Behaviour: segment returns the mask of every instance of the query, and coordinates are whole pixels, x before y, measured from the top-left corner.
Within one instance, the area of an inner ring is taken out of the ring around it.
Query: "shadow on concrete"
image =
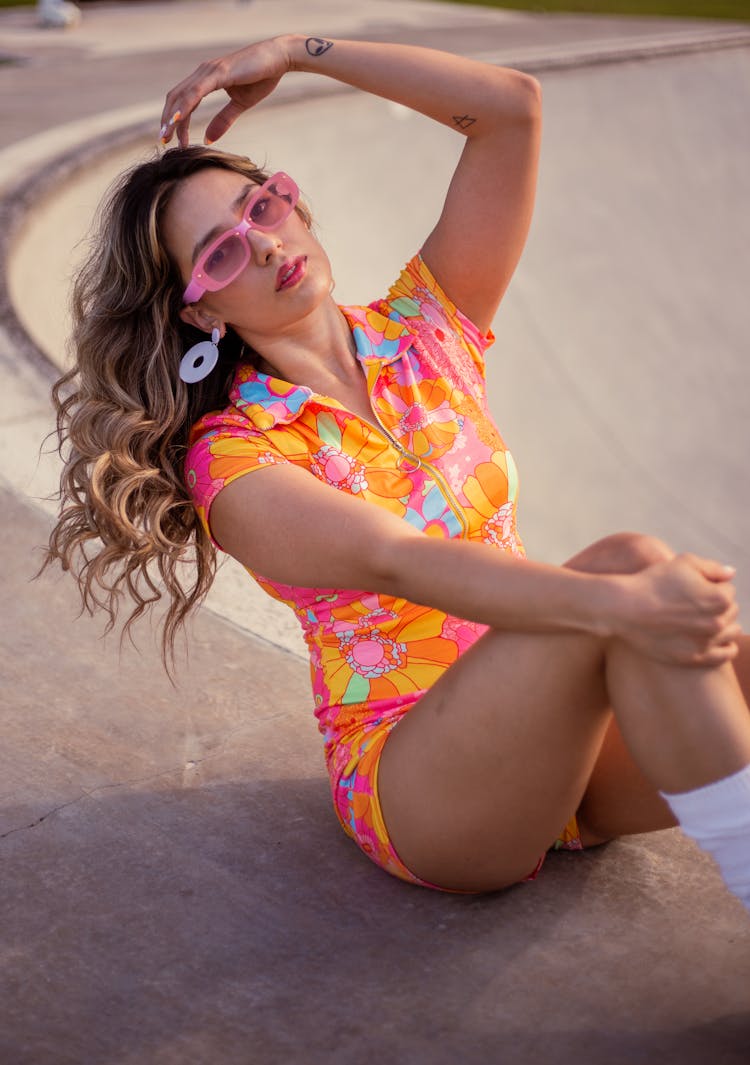
[[[613,868],[624,854],[553,855],[539,881],[480,899],[427,893],[379,874],[335,831],[323,780],[258,780],[258,765],[247,764],[247,779],[185,790],[175,787],[92,797],[70,805],[34,828],[7,835],[2,844],[4,906],[4,1060],[15,1065],[64,1065],[68,1062],[247,1063],[320,1061],[366,1065],[384,1060],[439,1065],[462,1063],[596,1062],[607,1065],[745,1063],[750,1013],[722,1011],[715,995],[679,964],[680,996],[675,995],[673,961],[652,948],[635,970],[627,928],[648,896],[638,891],[629,903],[615,889]],[[593,901],[603,885],[588,885],[607,864],[621,923],[618,931]],[[719,1008],[699,1024],[688,1019],[697,996]],[[644,922],[655,935],[660,914],[651,910]],[[675,997],[686,1002],[675,1017]],[[712,963],[693,957],[699,970]]]
[[[626,840],[583,854],[551,854],[538,880],[489,897],[459,897],[416,889],[378,871],[340,831],[331,808],[319,740],[311,720],[306,667],[292,656],[257,642],[208,614],[198,618],[176,691],[164,678],[147,637],[141,655],[123,654],[97,639],[98,622],[77,621],[75,654],[69,651],[76,601],[70,580],[48,576],[30,584],[29,545],[44,543],[50,521],[15,497],[0,493],[8,529],[2,545],[8,595],[19,609],[0,618],[0,666],[8,699],[3,720],[0,918],[3,939],[1,1060],[9,1065],[183,1065],[380,1062],[384,1057],[428,1065],[482,1062],[674,1062],[703,1065],[707,1059],[739,1064],[746,1049],[743,1014],[750,984],[750,932],[740,904],[728,896],[707,860],[674,832]],[[285,680],[279,696],[263,679],[281,676]]]

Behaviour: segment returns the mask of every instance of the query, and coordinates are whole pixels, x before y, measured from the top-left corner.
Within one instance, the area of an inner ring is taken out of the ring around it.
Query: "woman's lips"
[[[276,290],[279,291],[295,285],[301,280],[305,273],[307,256],[300,256],[286,263],[282,266],[277,275],[277,279]]]

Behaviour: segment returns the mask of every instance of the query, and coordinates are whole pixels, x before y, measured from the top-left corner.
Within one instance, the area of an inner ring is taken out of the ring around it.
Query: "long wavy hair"
[[[123,636],[140,616],[166,596],[168,607],[162,618],[162,660],[169,671],[177,632],[211,587],[216,571],[216,552],[199,521],[184,482],[183,467],[191,427],[205,412],[225,407],[237,362],[258,358],[229,327],[221,342],[218,366],[204,381],[188,386],[179,377],[179,363],[186,350],[205,335],[179,319],[184,283],[163,239],[164,213],[179,183],[210,166],[237,172],[260,184],[270,175],[244,157],[196,146],[172,149],[122,175],[104,199],[88,242],[89,253],[73,287],[73,366],[53,386],[59,452],[64,463],[60,483],[60,515],[50,537],[43,568],[56,560],[77,579],[84,609],[92,614],[100,608],[108,615],[105,633],[115,626],[123,598],[130,601]],[[312,222],[305,206],[297,208],[308,227]]]

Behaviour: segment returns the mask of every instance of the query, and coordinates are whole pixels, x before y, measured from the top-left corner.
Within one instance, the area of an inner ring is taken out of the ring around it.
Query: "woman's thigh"
[[[394,729],[383,749],[379,769],[379,798],[389,835],[403,863],[420,878],[440,886],[464,890],[494,890],[520,880],[532,870],[579,805],[599,753],[609,721],[601,644],[587,636],[507,633],[491,630],[455,663]]]

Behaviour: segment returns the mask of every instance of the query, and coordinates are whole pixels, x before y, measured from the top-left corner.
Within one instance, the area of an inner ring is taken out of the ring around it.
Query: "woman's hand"
[[[686,553],[648,567],[635,574],[620,578],[626,593],[611,632],[649,657],[666,663],[707,667],[721,664],[732,659],[737,653],[736,639],[743,631],[736,621],[738,612],[732,578],[734,570],[717,562]]]
[[[217,59],[205,61],[189,76],[168,92],[162,114],[161,140],[167,145],[175,131],[180,147],[188,146],[190,120],[192,113],[205,97],[212,92],[223,88],[230,100],[211,120],[205,132],[205,143],[212,143],[224,134],[241,114],[258,103],[275,89],[282,76],[291,69],[291,60],[287,46],[288,37],[277,37],[253,44]]]

